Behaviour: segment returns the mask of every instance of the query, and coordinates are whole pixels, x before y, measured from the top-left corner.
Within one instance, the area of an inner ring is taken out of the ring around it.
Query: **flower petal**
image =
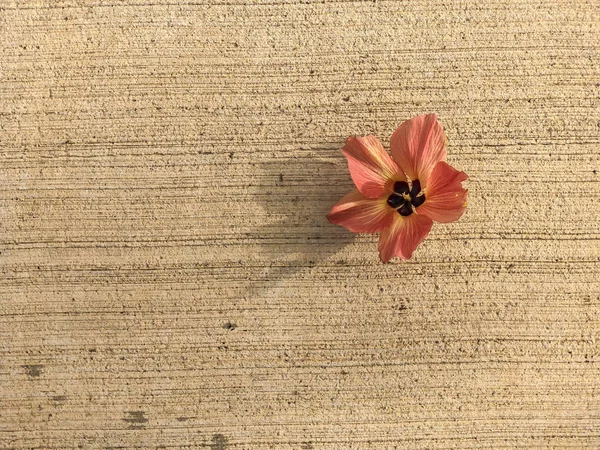
[[[381,230],[389,226],[396,211],[388,206],[385,198],[377,199],[369,199],[364,197],[357,189],[342,198],[332,209],[327,218],[331,223],[343,226],[353,232],[373,233]]]
[[[468,191],[462,187],[462,181],[465,181],[468,177],[464,172],[460,172],[445,162],[439,162],[435,167],[429,178],[427,186],[424,190],[426,200],[418,209],[418,214],[423,214],[438,222],[451,222],[456,220],[461,217],[466,208],[468,197]]]
[[[348,138],[345,145],[342,150],[343,154],[347,157],[350,174],[358,190],[367,198],[379,198],[388,188],[393,179],[400,180],[405,180],[404,175],[402,175],[397,165],[383,147],[379,140],[374,136],[370,135],[365,137],[352,137]]]
[[[406,260],[411,258],[413,252],[429,233],[433,223],[429,217],[419,214],[414,214],[404,217],[398,214],[394,218],[390,227],[382,231],[379,240],[379,246],[380,259],[385,263],[389,261],[393,256],[398,256],[402,259]]]
[[[444,132],[435,114],[415,117],[401,124],[392,135],[390,143],[391,152],[394,159],[400,167],[411,179],[419,179],[422,186],[426,184],[428,177],[438,162],[445,160],[446,156],[446,144]]]

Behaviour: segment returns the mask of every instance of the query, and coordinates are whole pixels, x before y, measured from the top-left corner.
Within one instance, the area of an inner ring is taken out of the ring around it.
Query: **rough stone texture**
[[[119,448],[300,449],[509,448],[519,447],[600,448],[600,2],[595,0],[351,1],[0,0],[0,447],[5,448]],[[325,221],[330,206],[353,187],[340,148],[348,135],[376,134],[385,144],[400,121],[425,112],[437,112],[449,138],[449,162],[469,174],[470,209],[457,224],[437,225],[410,262],[379,263],[374,235],[355,236]]]

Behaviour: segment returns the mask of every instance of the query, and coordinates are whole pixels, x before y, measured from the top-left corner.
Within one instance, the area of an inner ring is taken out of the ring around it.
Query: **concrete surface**
[[[349,1],[1,0],[0,9],[0,448],[202,448],[211,449],[600,448],[600,2],[583,0],[403,1]],[[436,226],[410,262],[379,263],[375,235],[354,235],[327,222],[325,213],[352,185],[341,148],[348,135],[376,134],[386,145],[399,122],[424,112],[437,112],[449,138],[449,163],[469,174],[470,208],[459,222]]]

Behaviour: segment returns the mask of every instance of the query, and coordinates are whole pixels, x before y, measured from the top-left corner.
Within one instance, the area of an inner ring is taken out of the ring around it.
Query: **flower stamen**
[[[399,181],[395,182],[393,190],[394,192],[387,198],[387,204],[394,209],[400,214],[405,217],[410,215],[414,212],[416,212],[416,208],[424,203],[426,199],[419,180],[415,179],[408,183],[404,181]]]
[[[408,183],[404,181],[396,181],[394,185],[393,189],[396,194],[400,195],[407,194],[410,192],[410,188]]]

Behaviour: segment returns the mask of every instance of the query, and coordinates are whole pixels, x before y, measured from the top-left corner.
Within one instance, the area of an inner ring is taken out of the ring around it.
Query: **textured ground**
[[[600,3],[594,0],[394,1],[202,1],[0,0],[0,448],[116,448],[299,449],[510,448],[518,447],[600,448]],[[352,185],[340,148],[348,135],[376,134],[386,144],[399,122],[424,112],[437,112],[449,138],[449,162],[469,174],[470,208],[458,223],[437,226],[409,263],[379,263],[374,235],[355,236],[327,222],[324,214]]]

